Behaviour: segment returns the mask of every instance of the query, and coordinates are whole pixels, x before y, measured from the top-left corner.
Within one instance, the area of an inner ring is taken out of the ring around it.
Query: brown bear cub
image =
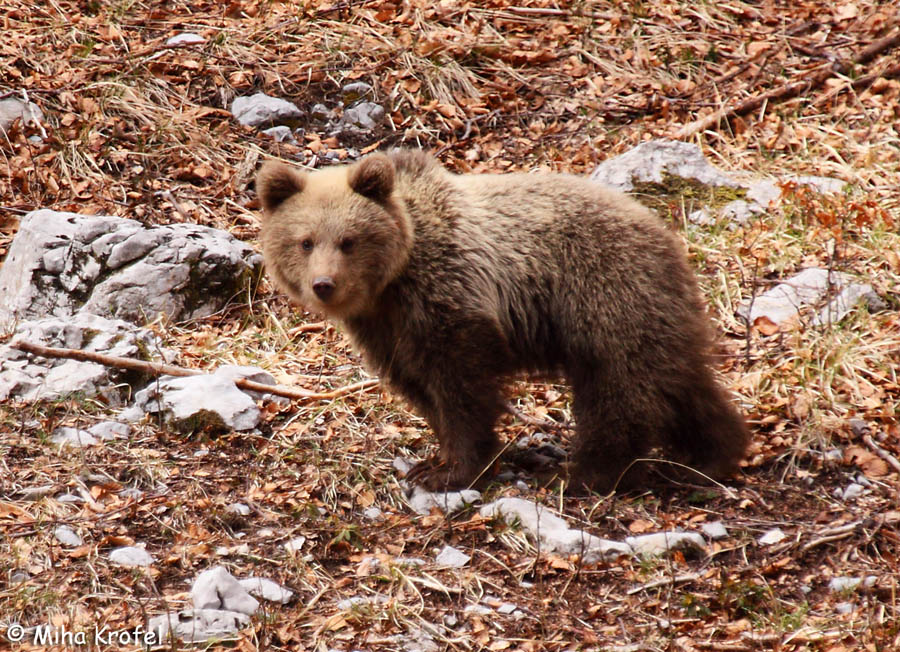
[[[503,382],[517,372],[564,373],[573,389],[577,437],[570,467],[569,489],[605,491],[616,487],[631,463],[656,447],[705,474],[718,478],[735,471],[748,442],[747,427],[713,377],[709,360],[710,329],[696,283],[679,239],[650,211],[628,197],[575,176],[556,174],[456,175],[445,170],[434,158],[417,150],[368,155],[358,163],[307,173],[271,161],[260,170],[256,186],[264,211],[261,239],[267,267],[280,287],[303,306],[341,322],[370,365],[420,411],[439,438],[440,455],[415,466],[408,477],[432,491],[464,487],[484,477],[500,448],[493,426],[505,408]]]

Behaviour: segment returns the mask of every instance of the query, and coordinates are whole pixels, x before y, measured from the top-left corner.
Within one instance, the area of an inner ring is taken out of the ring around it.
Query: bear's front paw
[[[407,482],[418,485],[430,492],[443,492],[468,488],[476,478],[477,474],[457,463],[447,463],[436,457],[431,457],[416,464],[405,476]]]

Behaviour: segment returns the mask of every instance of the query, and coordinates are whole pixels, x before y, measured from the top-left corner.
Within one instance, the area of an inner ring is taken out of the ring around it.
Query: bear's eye
[[[307,252],[312,250],[313,248],[313,243],[311,239],[307,238],[307,239],[302,240],[301,245],[302,250]]]
[[[346,254],[350,253],[354,249],[355,245],[355,241],[351,238],[347,237],[341,241],[339,246],[341,251]]]

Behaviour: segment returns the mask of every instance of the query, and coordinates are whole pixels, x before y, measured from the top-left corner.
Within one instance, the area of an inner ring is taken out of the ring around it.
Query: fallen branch
[[[674,139],[685,139],[712,126],[727,117],[749,113],[769,102],[791,98],[803,92],[820,87],[833,76],[847,73],[853,65],[865,64],[880,54],[885,52],[900,44],[900,29],[895,29],[891,34],[875,41],[854,56],[850,63],[842,62],[830,63],[816,69],[807,78],[785,84],[732,106],[727,106],[709,115],[685,125],[674,134]]]
[[[105,366],[133,371],[150,376],[167,375],[181,377],[201,375],[206,372],[162,363],[151,362],[74,349],[47,347],[25,341],[11,343],[11,347],[39,356],[51,358],[62,358],[101,364]],[[235,385],[242,389],[280,396],[294,400],[312,401],[317,400],[328,400],[356,392],[366,391],[378,385],[380,381],[376,379],[365,380],[326,392],[316,392],[300,388],[294,388],[281,385],[270,385],[245,379],[234,379]]]
[[[819,532],[820,536],[802,546],[801,552],[806,552],[811,549],[821,545],[853,536],[862,524],[862,521],[856,521]]]

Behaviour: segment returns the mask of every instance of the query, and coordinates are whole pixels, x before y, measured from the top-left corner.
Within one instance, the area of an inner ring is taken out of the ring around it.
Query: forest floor
[[[378,387],[318,403],[267,404],[260,432],[182,435],[142,422],[129,439],[71,453],[46,441],[59,424],[85,427],[113,412],[99,401],[80,399],[0,406],[0,642],[11,623],[132,632],[150,616],[188,605],[190,583],[202,570],[221,563],[237,577],[267,576],[296,592],[293,603],[266,607],[236,639],[212,647],[247,650],[762,650],[900,650],[900,424],[900,234],[900,10],[894,1],[784,2],[552,2],[548,0],[276,2],[0,2],[5,37],[0,44],[0,97],[27,95],[45,114],[40,125],[14,125],[0,143],[0,261],[6,255],[21,216],[37,208],[123,216],[149,224],[190,222],[214,226],[256,245],[260,215],[251,180],[261,161],[274,156],[308,166],[399,145],[429,149],[454,171],[497,172],[541,169],[587,174],[599,163],[653,137],[693,141],[721,169],[755,179],[821,174],[847,182],[843,194],[824,196],[791,189],[767,214],[740,227],[685,228],[685,199],[662,205],[659,212],[682,234],[721,336],[720,379],[736,394],[754,438],[740,476],[718,487],[665,483],[637,492],[571,499],[532,477],[490,484],[482,501],[514,495],[543,503],[594,534],[611,539],[722,522],[729,532],[700,555],[672,554],[592,563],[540,550],[516,528],[479,516],[477,509],[417,516],[407,507],[395,457],[420,458],[436,449],[433,434],[401,400]],[[254,297],[209,318],[177,325],[161,319],[149,324],[187,367],[206,370],[227,363],[261,365],[282,383],[313,389],[339,388],[366,377],[341,330],[295,308],[264,279]],[[735,307],[772,283],[810,265],[840,269],[871,284],[886,306],[875,312],[862,307],[837,324],[748,329]],[[306,112],[318,102],[340,111],[341,87],[352,81],[368,82],[386,113],[385,125],[351,140],[330,135],[309,121],[298,144],[281,143],[237,123],[228,112],[233,97],[260,92],[290,100]],[[548,421],[571,425],[570,397],[564,385],[517,381],[509,394],[521,414],[504,416],[500,434],[515,450]],[[141,541],[158,561],[144,571],[110,564],[110,548]],[[91,498],[78,504],[22,499],[21,489],[49,485]],[[433,558],[447,544],[472,556],[462,569],[440,568]],[[87,543],[75,549],[61,547],[52,534],[60,523],[71,526]],[[169,47],[166,40],[182,31],[202,35],[204,42]],[[830,589],[833,578],[874,578],[857,588]],[[344,598],[380,596],[347,609],[337,605]],[[289,554],[283,543],[305,536],[301,550]],[[235,501],[251,506],[248,516],[226,510]],[[120,496],[123,486],[143,490],[140,498]],[[563,448],[567,439],[553,429],[547,435]]]

